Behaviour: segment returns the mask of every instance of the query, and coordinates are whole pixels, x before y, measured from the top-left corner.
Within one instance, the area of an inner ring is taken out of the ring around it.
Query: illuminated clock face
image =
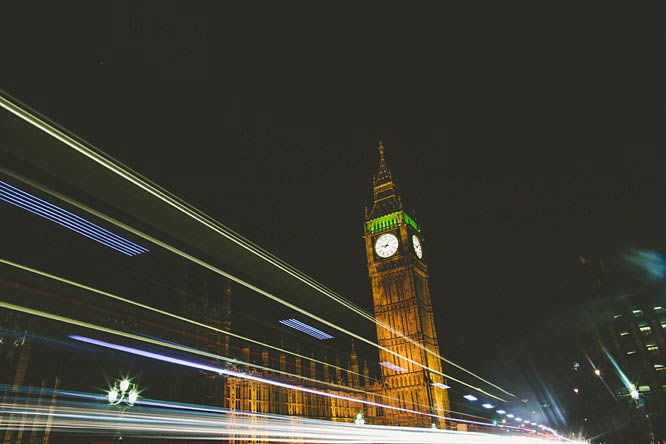
[[[380,236],[377,240],[375,244],[375,249],[378,256],[385,258],[387,258],[395,254],[398,249],[398,240],[396,236],[389,233],[387,233]]]
[[[422,247],[419,239],[416,235],[412,235],[412,239],[414,250],[418,258],[421,259],[423,255]]]

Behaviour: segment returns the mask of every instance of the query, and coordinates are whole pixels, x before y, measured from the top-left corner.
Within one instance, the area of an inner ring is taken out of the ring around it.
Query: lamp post
[[[139,395],[136,384],[132,383],[126,378],[121,379],[123,380],[115,381],[107,394],[108,404],[115,406],[120,404],[123,402],[126,404],[121,411],[120,417],[118,418],[119,426],[116,432],[115,440],[122,440],[123,438],[120,429],[120,423],[122,420],[125,411],[136,403]]]
[[[130,383],[129,379],[124,379],[120,381],[116,381],[108,393],[108,402],[112,405],[117,405],[124,401],[129,407],[135,404],[138,398],[138,392],[135,384]]]

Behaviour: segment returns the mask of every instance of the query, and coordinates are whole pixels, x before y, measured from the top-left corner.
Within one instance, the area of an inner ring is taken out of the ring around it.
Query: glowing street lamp
[[[601,370],[599,369],[595,369],[594,372],[596,376],[600,377],[601,375]]]
[[[109,390],[107,395],[109,404],[113,405],[117,405],[124,401],[124,402],[130,406],[134,405],[138,398],[138,392],[135,384],[131,384],[129,380],[126,378],[120,381],[116,381],[111,389]]]
[[[364,418],[361,412],[359,412],[356,416],[354,421],[356,425],[364,425],[365,423],[365,422]]]

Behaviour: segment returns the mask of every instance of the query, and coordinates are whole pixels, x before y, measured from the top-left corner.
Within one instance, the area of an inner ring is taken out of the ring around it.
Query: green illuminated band
[[[366,223],[366,233],[377,233],[391,229],[404,222],[412,226],[419,234],[421,230],[417,223],[403,211],[398,211],[371,220]]]

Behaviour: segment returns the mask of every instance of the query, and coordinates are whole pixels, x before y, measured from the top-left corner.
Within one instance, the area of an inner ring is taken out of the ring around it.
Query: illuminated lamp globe
[[[129,392],[128,397],[128,402],[131,406],[132,405],[137,401],[138,397],[138,392],[135,390],[133,390]]]

